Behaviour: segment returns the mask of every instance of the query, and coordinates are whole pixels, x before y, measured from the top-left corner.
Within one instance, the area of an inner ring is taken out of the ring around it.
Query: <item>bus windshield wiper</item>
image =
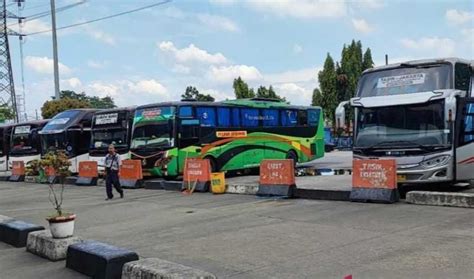
[[[366,147],[363,147],[363,149],[367,149],[372,150],[377,148],[388,147],[397,147],[395,148],[404,147],[413,147],[429,151],[433,150],[435,148],[432,146],[427,146],[411,141],[399,140],[397,141],[382,141]]]

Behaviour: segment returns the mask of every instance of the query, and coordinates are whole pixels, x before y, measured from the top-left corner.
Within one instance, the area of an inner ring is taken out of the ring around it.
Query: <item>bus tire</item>
[[[286,155],[286,159],[291,159],[295,162],[294,163],[295,168],[298,161],[298,157],[297,153],[293,150],[289,150]]]
[[[218,172],[219,170],[216,160],[212,157],[208,156],[203,159],[208,159],[210,163],[210,165],[211,173]]]

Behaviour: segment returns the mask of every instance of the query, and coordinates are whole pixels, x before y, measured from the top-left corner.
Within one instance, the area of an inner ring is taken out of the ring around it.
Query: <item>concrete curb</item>
[[[406,194],[406,202],[414,204],[423,205],[442,206],[459,207],[474,208],[474,193],[461,193],[439,192],[417,191],[411,191]]]
[[[239,194],[252,195],[256,195],[259,187],[257,186],[259,185],[251,185],[233,184],[228,184],[226,188],[226,192],[224,193],[233,194]]]
[[[122,279],[143,279],[174,278],[213,279],[217,278],[215,275],[208,272],[190,267],[156,258],[149,258],[140,260],[129,262],[124,265],[122,272]]]

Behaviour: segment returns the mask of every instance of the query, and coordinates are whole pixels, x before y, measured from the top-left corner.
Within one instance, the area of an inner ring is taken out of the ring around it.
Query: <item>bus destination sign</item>
[[[217,131],[216,133],[216,137],[221,138],[240,138],[247,137],[247,131]]]
[[[109,113],[111,114],[106,114],[96,115],[95,120],[95,124],[97,125],[114,124],[118,122],[118,113]]]

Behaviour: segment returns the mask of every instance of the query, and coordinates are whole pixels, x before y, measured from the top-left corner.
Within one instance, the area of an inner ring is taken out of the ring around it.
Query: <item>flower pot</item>
[[[76,215],[72,214],[71,215],[55,217],[48,218],[47,220],[49,223],[51,234],[54,238],[60,239],[61,238],[65,238],[73,236],[74,230],[74,226]]]

